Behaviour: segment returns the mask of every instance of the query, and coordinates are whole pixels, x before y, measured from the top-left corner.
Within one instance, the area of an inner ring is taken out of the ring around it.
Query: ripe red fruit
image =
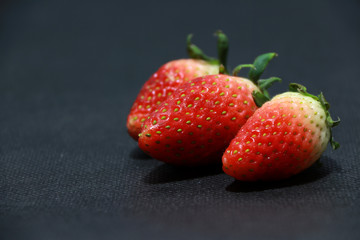
[[[254,90],[260,91],[260,88],[253,81],[238,77],[220,74],[215,75],[209,75],[194,79],[184,84],[169,98],[145,121],[144,126],[139,138],[139,147],[154,158],[169,163],[180,165],[202,165],[221,161],[221,155],[232,139],[240,128],[255,111],[257,107],[253,99],[252,94]],[[258,71],[255,75],[259,77],[267,64],[275,55],[275,53],[262,55],[255,61],[254,65],[258,66]],[[270,82],[278,81],[278,78],[272,78],[267,81],[266,87],[268,87]],[[238,70],[245,65],[243,65],[236,69]],[[263,92],[267,90],[262,89]]]
[[[276,96],[270,101],[265,103],[262,107],[258,109],[240,130],[225,152],[222,159],[224,172],[229,175],[243,181],[272,180],[278,180],[287,178],[300,172],[312,165],[319,158],[326,148],[329,141],[335,150],[340,145],[334,141],[331,135],[331,128],[339,123],[339,121],[333,121],[328,111],[329,106],[322,94],[315,96],[306,92],[306,88],[297,84],[290,84],[290,91]],[[253,96],[257,98],[257,92]]]
[[[217,31],[218,41],[219,60],[214,59],[206,56],[198,47],[191,43],[191,39],[192,35],[189,35],[187,41],[187,48],[190,58],[191,59],[182,59],[171,61],[165,64],[157,70],[143,86],[134,102],[127,119],[127,126],[128,132],[136,141],[141,130],[141,126],[149,115],[165,100],[174,93],[178,86],[197,77],[206,75],[219,73],[219,68],[220,64],[226,65],[227,43],[227,37],[222,33]]]
[[[181,59],[172,61],[164,65],[155,73],[152,76],[145,84],[142,88],[132,107],[128,116],[127,125],[129,134],[136,140],[141,130],[141,125],[150,114],[165,100],[171,95],[172,95],[179,85],[199,76],[218,73],[219,65],[210,64],[203,60],[187,59]]]
[[[138,142],[140,148],[153,157],[159,160],[170,163],[181,165],[196,165],[205,164],[214,161],[219,161],[220,155],[216,154],[222,152],[234,136],[239,129],[253,113],[257,108],[251,94],[253,90],[259,90],[251,81],[246,79],[224,75],[209,75],[203,77],[197,78],[182,86],[173,96],[164,102],[149,119],[145,120],[145,125]]]

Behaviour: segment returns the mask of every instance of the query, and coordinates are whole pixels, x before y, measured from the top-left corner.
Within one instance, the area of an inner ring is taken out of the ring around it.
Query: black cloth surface
[[[1,1],[0,8],[0,239],[308,239],[360,239],[360,191],[359,134],[360,18],[358,1],[161,1],[85,1],[26,0],[20,1]],[[236,181],[222,172],[220,165],[193,169],[175,167],[155,160],[145,155],[128,135],[125,125],[128,112],[142,84],[163,64],[173,59],[186,58],[185,39],[188,33],[194,33],[193,41],[210,55],[216,56],[216,39],[212,33],[221,28],[230,38],[229,65],[233,67],[243,63],[251,63],[256,56],[262,53],[275,51],[280,55],[270,63],[263,77],[278,76],[284,80],[269,91],[274,94],[286,91],[290,82],[302,82],[314,95],[322,91],[331,105],[331,115],[340,117],[342,122],[334,131],[334,136],[341,144],[341,148],[333,152],[329,146],[318,164],[289,180],[270,183],[244,183]]]

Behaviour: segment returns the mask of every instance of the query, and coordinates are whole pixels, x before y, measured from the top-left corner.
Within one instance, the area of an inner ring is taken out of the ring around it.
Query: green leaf
[[[219,69],[219,73],[222,74],[226,74],[226,70],[224,66],[225,65],[220,64]]]
[[[320,102],[325,109],[328,110],[330,107],[330,105],[326,100],[322,92],[321,92],[318,97]]]
[[[250,70],[249,74],[248,75],[250,80],[251,80],[256,84],[259,79],[270,61],[278,54],[274,53],[266,53],[261,55],[256,58],[253,64],[255,67],[255,69]]]
[[[338,119],[334,121],[333,119],[332,121],[332,127],[338,126],[340,123],[340,119],[338,116]]]
[[[327,110],[326,114],[327,112],[326,122],[329,127],[334,127],[339,125],[340,123],[340,118],[338,118],[338,119],[334,121],[330,115],[331,114],[327,114],[329,113]]]
[[[255,66],[252,64],[240,64],[242,65],[238,65],[238,66],[234,68],[232,75],[233,73],[233,76],[237,76],[237,75],[240,71],[242,68],[248,68],[255,69]]]
[[[260,92],[261,91],[254,90],[252,93],[252,95],[256,105],[259,107],[260,107],[266,102],[270,100],[269,97]]]
[[[263,91],[267,89],[272,86],[275,82],[280,82],[283,80],[277,77],[271,77],[267,79],[262,79],[258,80],[258,84],[259,88]]]
[[[271,98],[269,92],[267,90],[263,90],[262,92],[269,100]]]
[[[306,89],[307,91],[306,87],[300,84],[294,83],[290,83],[289,86],[289,91],[292,92],[298,92],[305,93],[307,92]]]
[[[219,62],[217,59],[209,57],[206,55],[204,53],[201,49],[191,42],[191,40],[193,35],[191,34],[189,34],[187,38],[187,51],[190,58],[197,59],[201,59],[206,61],[212,64],[219,64]]]
[[[305,96],[311,97],[312,98],[317,101],[320,101],[318,97],[307,92],[307,88],[304,86],[300,84],[296,83],[290,83],[289,86],[289,91],[292,92],[298,92]]]
[[[340,146],[340,144],[339,143],[335,141],[333,137],[331,137],[330,142],[331,145],[333,149],[334,150],[338,149]]]

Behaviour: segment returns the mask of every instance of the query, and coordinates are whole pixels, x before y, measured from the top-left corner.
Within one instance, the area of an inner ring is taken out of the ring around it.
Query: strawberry
[[[192,166],[220,162],[222,153],[240,128],[255,111],[257,107],[253,99],[252,94],[254,90],[265,92],[267,91],[258,86],[252,81],[244,78],[222,74],[202,76],[180,86],[178,90],[159,107],[145,122],[144,128],[140,135],[138,143],[140,148],[154,158],[171,164]],[[257,78],[260,76],[268,62],[276,55],[273,53],[262,55],[255,60],[254,64],[258,69],[250,72]],[[270,78],[265,85],[268,87],[272,82],[280,80],[277,78]],[[241,65],[235,69],[235,73],[243,67],[254,66],[252,65]],[[267,81],[259,81],[264,83]]]
[[[311,166],[316,161],[317,161],[326,148],[329,141],[335,150],[340,145],[333,140],[331,128],[337,125],[340,121],[333,121],[328,111],[329,105],[322,94],[315,96],[307,93],[304,86],[297,84],[290,84],[290,91],[276,96],[272,100],[267,102],[253,114],[236,135],[225,152],[222,159],[224,172],[229,175],[243,181],[272,180],[278,180],[287,178],[296,174]],[[254,98],[258,100],[261,94],[254,92]],[[261,104],[261,97],[257,102]]]
[[[187,37],[187,49],[191,59],[182,59],[171,61],[165,64],[158,69],[143,86],[134,103],[133,104],[127,119],[127,126],[128,132],[136,141],[138,138],[138,134],[140,133],[142,124],[148,116],[151,113],[175,91],[179,85],[200,76],[219,73],[219,65],[221,64],[225,65],[228,46],[227,42],[227,38],[221,31],[217,32],[218,40],[218,46],[219,60],[214,59],[207,56],[195,45],[191,43],[192,34]]]

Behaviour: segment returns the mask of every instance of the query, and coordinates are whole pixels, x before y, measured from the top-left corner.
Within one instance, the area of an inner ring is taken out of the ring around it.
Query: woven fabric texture
[[[359,88],[360,64],[360,3],[355,1],[187,1],[68,1],[18,1],[0,2],[0,239],[208,239],[360,239],[360,136]],[[241,183],[224,174],[220,165],[200,168],[181,168],[162,163],[145,155],[128,135],[125,126],[127,114],[141,86],[156,69],[166,62],[177,58],[186,58],[185,39],[188,33],[194,33],[193,41],[210,55],[216,56],[216,39],[212,34],[218,29],[222,29],[230,39],[229,65],[233,67],[239,64],[251,63],[256,56],[265,52],[276,52],[280,55],[272,61],[263,76],[280,76],[284,81],[270,90],[272,95],[285,91],[290,81],[304,84],[312,94],[323,91],[330,104],[332,116],[340,116],[342,122],[334,131],[334,136],[342,145],[336,152],[328,148],[317,165],[286,181],[267,183]]]

